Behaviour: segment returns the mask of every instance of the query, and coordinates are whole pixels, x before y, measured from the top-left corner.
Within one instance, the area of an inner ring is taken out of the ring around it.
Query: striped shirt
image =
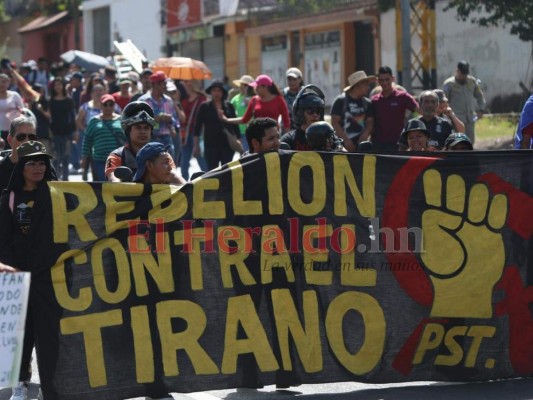
[[[123,146],[126,140],[125,135],[122,130],[120,117],[112,120],[103,120],[98,117],[93,117],[90,121],[85,131],[82,148],[82,156],[84,157],[91,156],[91,158],[97,161],[106,161],[110,153],[118,147]]]

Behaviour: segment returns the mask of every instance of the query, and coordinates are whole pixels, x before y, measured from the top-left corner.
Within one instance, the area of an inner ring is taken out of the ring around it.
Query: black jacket
[[[46,256],[38,253],[34,244],[44,239],[43,230],[38,228],[46,227],[51,231],[52,223],[50,197],[47,181],[54,180],[53,173],[49,160],[47,160],[47,169],[43,180],[36,190],[35,197],[35,204],[33,208],[31,224],[27,234],[22,234],[17,227],[17,222],[14,210],[11,209],[10,198],[21,192],[24,184],[24,179],[22,175],[22,170],[24,166],[24,162],[19,162],[15,166],[8,186],[0,198],[0,261],[8,265],[13,266],[22,270],[31,271],[38,267]]]

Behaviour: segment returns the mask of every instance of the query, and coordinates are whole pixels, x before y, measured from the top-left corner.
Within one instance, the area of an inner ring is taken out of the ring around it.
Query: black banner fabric
[[[434,153],[424,156],[286,152],[250,156],[226,165],[181,188],[165,185],[51,182],[51,221],[40,228],[43,240],[35,248],[44,263],[55,261],[35,274],[32,290],[42,388],[47,399],[116,399],[240,387],[258,387],[275,383],[282,387],[308,383],[338,382],[473,381],[529,376],[533,373],[532,260],[533,206],[533,152]]]

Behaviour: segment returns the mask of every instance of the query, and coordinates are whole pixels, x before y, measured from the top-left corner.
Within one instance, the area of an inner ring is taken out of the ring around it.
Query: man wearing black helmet
[[[324,121],[324,112],[325,104],[323,92],[317,87],[313,85],[307,85],[300,90],[293,104],[292,113],[293,120],[297,128],[288,132],[281,137],[280,142],[288,144],[291,150],[310,150],[305,136],[305,132],[308,126],[315,122]]]
[[[326,151],[330,152],[337,151],[346,151],[343,146],[343,141],[337,135],[332,125],[324,121],[320,121],[311,124],[306,130],[306,139],[309,146],[309,150],[316,151]]]
[[[150,141],[155,122],[153,109],[146,102],[136,101],[128,104],[123,110],[121,124],[126,136],[126,144],[110,153],[106,163],[105,175],[109,181],[116,182],[121,182],[114,174],[114,170],[120,166],[125,166],[131,169],[134,175],[137,169],[136,155],[139,150]],[[182,184],[186,183],[182,177],[177,173],[175,164],[173,162],[172,167],[172,175],[169,183]]]

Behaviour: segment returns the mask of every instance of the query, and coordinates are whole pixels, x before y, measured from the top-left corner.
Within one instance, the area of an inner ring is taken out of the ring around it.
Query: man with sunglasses
[[[307,142],[305,132],[308,126],[315,122],[324,121],[324,115],[325,105],[324,96],[321,90],[317,87],[313,85],[307,85],[302,88],[298,94],[293,104],[292,115],[293,120],[296,125],[296,129],[290,131],[283,135],[280,141],[287,144],[291,150],[298,150],[302,151],[311,150]]]
[[[7,140],[12,149],[14,149],[11,154],[0,161],[0,193],[7,187],[13,170],[18,160],[16,149],[23,143],[30,141],[34,141],[37,139],[35,122],[31,119],[23,115],[12,120],[10,124],[10,128],[8,133]]]

